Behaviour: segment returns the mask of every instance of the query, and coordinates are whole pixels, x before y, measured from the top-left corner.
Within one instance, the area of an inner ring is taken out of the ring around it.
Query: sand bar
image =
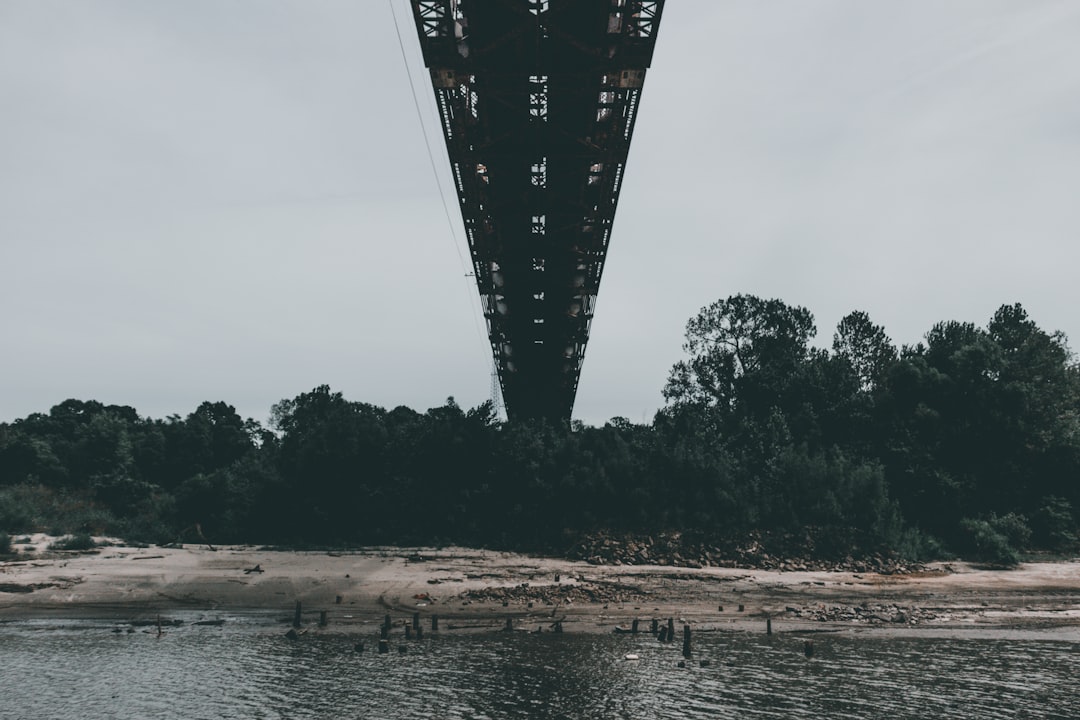
[[[464,548],[373,548],[333,551],[282,551],[249,547],[103,547],[91,553],[46,551],[49,538],[34,535],[33,542],[42,552],[22,553],[0,564],[0,622],[52,618],[133,620],[179,612],[210,618],[246,612],[290,616],[297,600],[302,603],[305,622],[314,622],[324,610],[336,632],[367,632],[388,614],[401,623],[419,613],[426,628],[432,615],[439,615],[442,630],[500,629],[509,617],[515,629],[548,630],[560,619],[566,632],[612,632],[638,619],[644,632],[654,618],[674,618],[703,630],[762,630],[770,617],[775,632],[862,629],[888,632],[965,631],[1037,631],[1080,642],[1080,561],[1029,563],[1012,570],[996,570],[959,562],[931,564],[925,571],[906,575],[833,572],[785,572],[724,568],[697,569],[639,565],[601,566],[567,560]]]

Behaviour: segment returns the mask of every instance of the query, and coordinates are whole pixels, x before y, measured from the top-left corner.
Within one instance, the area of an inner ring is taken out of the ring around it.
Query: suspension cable
[[[444,190],[424,121],[412,73],[409,64],[396,12],[394,8],[394,0],[388,0],[404,65],[422,134],[450,234],[450,239],[457,255],[465,277],[473,277],[473,272],[464,260],[457,238],[455,227],[446,199]],[[487,345],[487,339],[481,328],[476,312],[476,307],[473,301],[474,297],[471,284],[467,282],[466,287],[469,294],[470,305],[476,331],[481,340]]]

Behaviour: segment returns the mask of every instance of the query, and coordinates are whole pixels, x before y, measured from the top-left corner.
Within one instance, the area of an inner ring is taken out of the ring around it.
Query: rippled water
[[[160,637],[143,632],[114,634],[112,624],[21,622],[0,625],[0,719],[185,718],[437,718],[442,719],[563,718],[1003,718],[1080,718],[1080,691],[1075,687],[1080,656],[1076,643],[1051,639],[1018,639],[837,634],[814,636],[816,655],[809,661],[803,655],[803,636],[705,632],[695,636],[694,659],[681,669],[681,644],[662,645],[650,636],[487,634],[457,635],[451,632],[407,643],[407,652],[379,655],[371,650],[373,636],[366,637],[367,652],[354,653],[356,637],[308,634],[295,643],[282,638],[282,627],[265,619],[231,618],[223,627],[180,626]],[[640,654],[640,661],[625,660],[626,653]]]

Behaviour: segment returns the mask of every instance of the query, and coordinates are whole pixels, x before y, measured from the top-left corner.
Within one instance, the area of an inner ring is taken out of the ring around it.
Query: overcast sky
[[[42,411],[69,397],[132,405],[150,417],[190,413],[202,400],[225,400],[245,415],[265,421],[272,403],[326,383],[352,400],[424,410],[452,396],[472,407],[489,397],[491,368],[476,292],[458,257],[464,246],[456,204],[452,237],[422,137],[430,133],[443,186],[449,190],[449,171],[406,0],[394,0],[424,114],[421,130],[387,0],[0,0],[0,422]],[[899,344],[917,342],[933,323],[947,318],[985,324],[998,305],[1020,301],[1040,326],[1080,339],[1080,7],[1076,0],[668,0],[645,90],[574,413],[589,424],[621,416],[650,420],[671,364],[680,358],[684,323],[704,305],[737,292],[777,298],[811,309],[824,345],[845,313],[864,309]]]

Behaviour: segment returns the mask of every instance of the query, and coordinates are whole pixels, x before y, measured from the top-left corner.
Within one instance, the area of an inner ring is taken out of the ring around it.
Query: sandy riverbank
[[[771,616],[775,632],[866,628],[912,631],[1048,630],[1080,641],[1080,562],[1032,563],[1009,571],[983,569],[964,563],[933,564],[924,572],[907,575],[831,572],[785,572],[720,568],[691,569],[654,566],[596,566],[581,562],[461,548],[371,548],[357,551],[323,552],[272,551],[246,547],[185,546],[174,548],[103,547],[91,554],[44,552],[49,538],[32,538],[42,553],[23,553],[0,564],[0,621],[51,618],[138,620],[153,615],[196,611],[206,617],[247,612],[291,614],[295,601],[302,601],[306,619],[326,610],[335,628],[363,631],[389,613],[398,618],[438,614],[442,628],[500,628],[510,616],[517,628],[549,628],[554,619],[563,619],[566,632],[609,632],[638,618],[646,630],[651,618],[677,618],[704,630],[761,629]]]

